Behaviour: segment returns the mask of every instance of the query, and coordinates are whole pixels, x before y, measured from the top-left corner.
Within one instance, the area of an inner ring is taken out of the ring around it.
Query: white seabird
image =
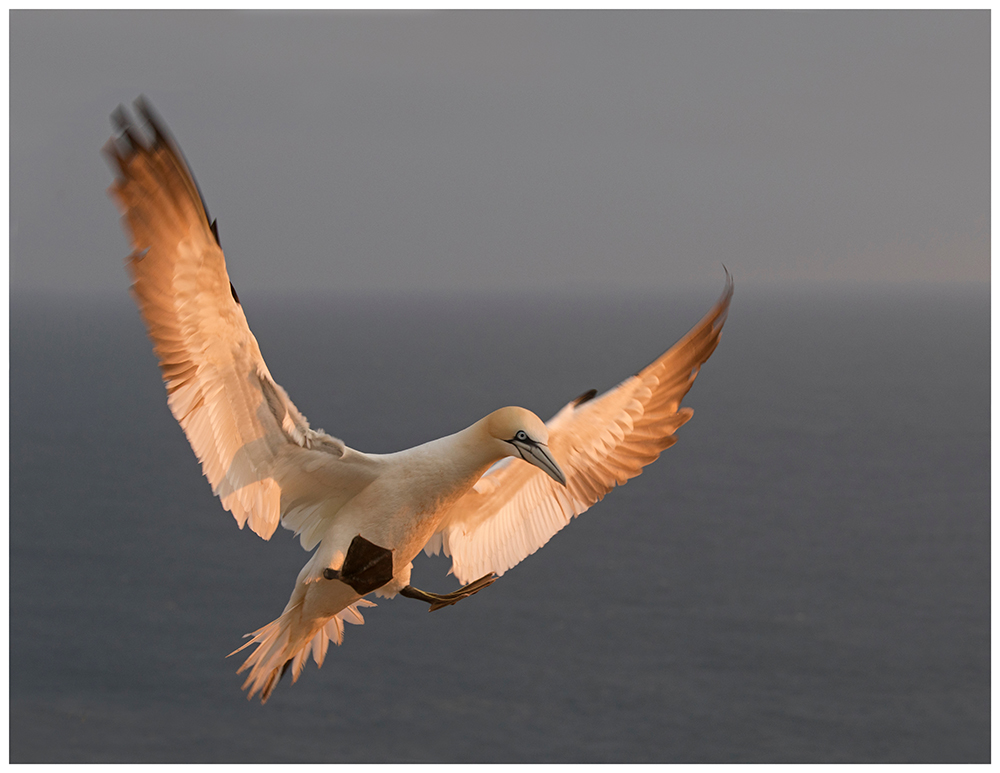
[[[109,191],[120,207],[133,251],[127,258],[133,291],[159,360],[171,410],[183,429],[215,493],[239,523],[268,540],[279,523],[299,536],[303,549],[316,550],[300,572],[283,615],[252,634],[244,646],[257,645],[238,672],[250,669],[243,687],[266,701],[287,667],[296,682],[310,653],[321,667],[330,641],[341,644],[344,622],[363,623],[359,607],[373,606],[366,595],[415,597],[438,609],[474,594],[545,544],[554,534],[612,490],[638,474],[676,440],[674,432],[694,414],[679,404],[718,342],[734,288],[728,272],[724,293],[709,313],[665,354],[600,397],[593,389],[570,402],[547,423],[522,407],[504,407],[457,433],[393,454],[366,454],[321,431],[313,429],[269,373],[229,277],[216,230],[181,152],[142,98],[135,105],[151,129],[151,139],[140,135],[122,107],[112,116],[122,134],[104,147],[118,176]],[[421,550],[451,556],[453,573],[465,586],[450,594],[432,594],[409,586],[412,562]]]

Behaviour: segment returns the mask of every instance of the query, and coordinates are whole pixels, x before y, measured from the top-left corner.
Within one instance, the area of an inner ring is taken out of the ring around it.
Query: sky
[[[154,12],[11,11],[10,18],[10,292],[122,293],[128,282],[122,264],[129,249],[106,190],[113,177],[99,151],[112,132],[107,116],[143,93],[160,113],[186,155],[218,225],[231,276],[241,292],[319,293],[436,292],[658,292],[722,284],[724,263],[745,287],[989,281],[990,273],[990,12],[884,12]]]

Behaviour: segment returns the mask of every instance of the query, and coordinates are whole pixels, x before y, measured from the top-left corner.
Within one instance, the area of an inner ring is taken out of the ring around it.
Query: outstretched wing
[[[214,221],[211,225],[199,191],[177,146],[143,100],[135,104],[152,131],[151,141],[140,135],[121,107],[113,117],[122,133],[103,148],[118,175],[110,191],[123,213],[123,225],[134,249],[125,262],[133,281],[132,290],[152,340],[167,389],[169,407],[183,429],[213,489],[241,527],[248,521],[252,530],[268,540],[283,515],[297,524],[300,531],[321,519],[311,517],[320,509],[336,509],[374,478],[376,462],[321,431],[314,431],[269,373],[229,278]]]
[[[441,547],[453,560],[452,571],[463,584],[494,571],[499,576],[544,545],[553,535],[615,487],[636,476],[665,449],[677,441],[674,432],[694,414],[690,408],[680,409],[680,401],[690,388],[701,367],[717,346],[733,292],[733,283],[727,271],[726,289],[712,310],[684,338],[646,368],[595,399],[593,390],[568,404],[548,422],[550,449],[568,478],[565,489],[537,468],[508,458],[491,468],[453,508],[424,550],[435,555]]]

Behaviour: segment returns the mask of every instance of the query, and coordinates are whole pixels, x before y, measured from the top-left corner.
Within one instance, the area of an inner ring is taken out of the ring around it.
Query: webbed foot
[[[322,574],[327,580],[338,579],[346,583],[362,596],[392,581],[393,571],[392,551],[377,545],[358,535],[352,541],[340,570],[326,568]]]
[[[496,574],[491,573],[451,593],[445,594],[437,594],[426,592],[408,585],[399,591],[402,596],[423,601],[430,604],[429,611],[434,611],[453,604],[476,593],[492,584],[498,578]]]

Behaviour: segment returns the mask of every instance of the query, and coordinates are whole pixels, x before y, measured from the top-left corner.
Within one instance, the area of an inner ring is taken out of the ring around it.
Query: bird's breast
[[[446,458],[443,462],[430,456],[413,455],[413,458],[398,459],[398,464],[388,470],[352,504],[359,510],[360,534],[370,541],[393,551],[395,568],[406,566],[420,551],[433,534],[452,505],[470,489],[481,474],[474,466],[463,470]]]

